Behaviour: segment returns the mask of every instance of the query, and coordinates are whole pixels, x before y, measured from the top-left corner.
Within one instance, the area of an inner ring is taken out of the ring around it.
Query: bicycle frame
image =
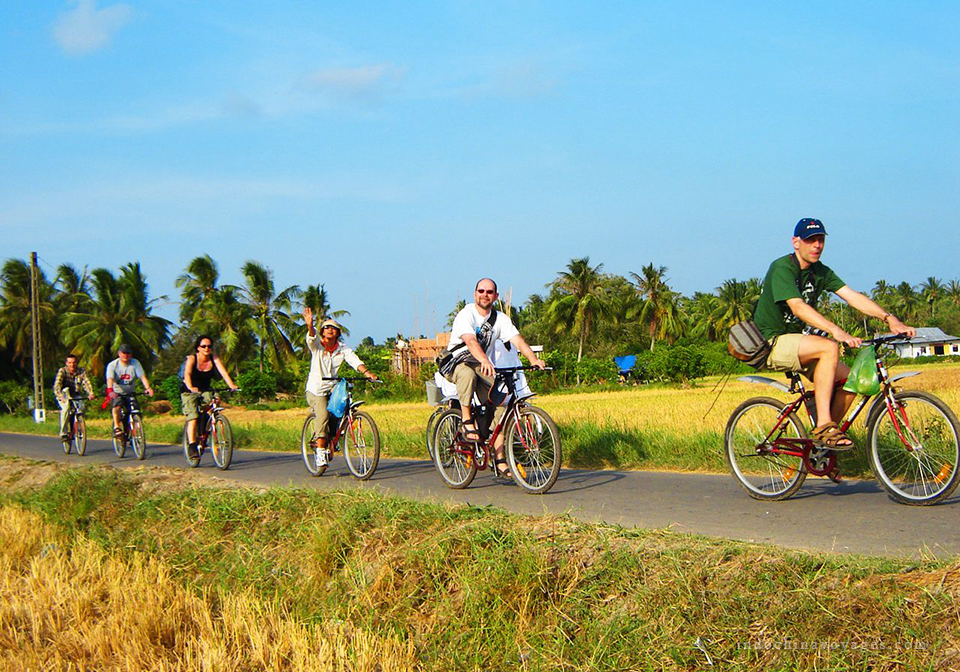
[[[475,460],[479,469],[493,468],[496,440],[501,433],[505,432],[511,419],[522,438],[525,442],[524,433],[520,431],[519,421],[520,415],[517,411],[524,406],[531,395],[522,399],[517,399],[515,375],[517,371],[527,367],[497,369],[494,388],[498,382],[503,382],[507,386],[509,399],[507,406],[500,420],[485,441],[480,443],[464,440],[463,435],[463,429],[458,430],[452,450]],[[476,411],[479,407],[472,405],[473,417],[478,418]]]
[[[811,461],[811,453],[821,449],[811,438],[788,438],[779,436],[786,427],[787,418],[801,407],[805,407],[811,428],[816,426],[815,417],[811,409],[814,403],[814,391],[806,390],[799,374],[789,373],[790,386],[759,376],[746,376],[739,379],[749,382],[767,384],[789,393],[798,395],[794,400],[786,405],[779,415],[774,426],[758,447],[759,451],[774,455],[778,454],[802,458],[807,472],[817,476],[835,476],[836,458],[834,451],[830,451],[825,460],[818,460],[820,467]],[[876,353],[876,366],[882,390],[874,396],[856,395],[861,398],[847,413],[839,425],[840,430],[845,433],[871,400],[869,416],[876,404],[883,402],[899,437],[907,450],[912,451],[909,422],[900,404],[896,401],[893,383],[900,379],[916,375],[920,372],[903,372],[891,377],[878,349]],[[881,337],[864,342],[882,346],[887,341],[899,340],[899,337]],[[834,391],[844,386],[846,378],[834,382]]]
[[[224,409],[221,403],[219,395],[215,394],[211,400],[200,408],[196,422],[196,432],[198,448],[201,455],[208,438],[212,438],[211,447],[215,450],[217,436],[216,421]]]

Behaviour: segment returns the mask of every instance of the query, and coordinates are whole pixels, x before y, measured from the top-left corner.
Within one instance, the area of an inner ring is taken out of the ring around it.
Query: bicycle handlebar
[[[505,367],[501,368],[497,367],[493,370],[498,373],[507,373],[530,370],[547,371],[552,371],[554,367],[546,367],[542,369],[539,367],[527,365],[526,366],[512,367]]]
[[[379,383],[381,384],[385,382],[380,379],[370,379],[364,376],[358,377],[344,377],[337,376],[333,377],[322,377],[322,380],[339,381],[341,380],[354,383],[358,382],[362,382]]]
[[[897,335],[882,336],[871,339],[865,339],[861,342],[865,345],[879,345],[896,341],[908,341],[912,339],[904,334],[895,334]]]

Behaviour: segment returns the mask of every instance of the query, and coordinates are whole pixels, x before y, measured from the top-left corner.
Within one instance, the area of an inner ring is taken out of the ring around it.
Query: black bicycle
[[[127,446],[131,445],[138,460],[145,460],[145,443],[142,414],[137,397],[134,393],[120,393],[121,422],[119,434],[115,433],[113,439],[114,451],[118,457],[123,458],[125,454]]]
[[[68,407],[65,411],[68,415],[64,430],[64,434],[61,438],[64,452],[69,455],[74,448],[79,456],[85,455],[87,440],[87,436],[85,424],[85,397],[70,397],[68,401]]]

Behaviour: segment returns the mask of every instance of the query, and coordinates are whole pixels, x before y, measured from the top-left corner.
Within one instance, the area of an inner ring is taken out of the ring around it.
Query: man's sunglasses
[[[495,295],[497,293],[496,290],[477,289],[476,292],[479,294]]]

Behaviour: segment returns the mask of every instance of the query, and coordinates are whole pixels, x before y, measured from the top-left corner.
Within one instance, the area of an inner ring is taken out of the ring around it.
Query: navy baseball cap
[[[816,235],[826,235],[825,228],[820,220],[812,218],[802,218],[797,224],[794,231],[794,236],[804,240]]]

